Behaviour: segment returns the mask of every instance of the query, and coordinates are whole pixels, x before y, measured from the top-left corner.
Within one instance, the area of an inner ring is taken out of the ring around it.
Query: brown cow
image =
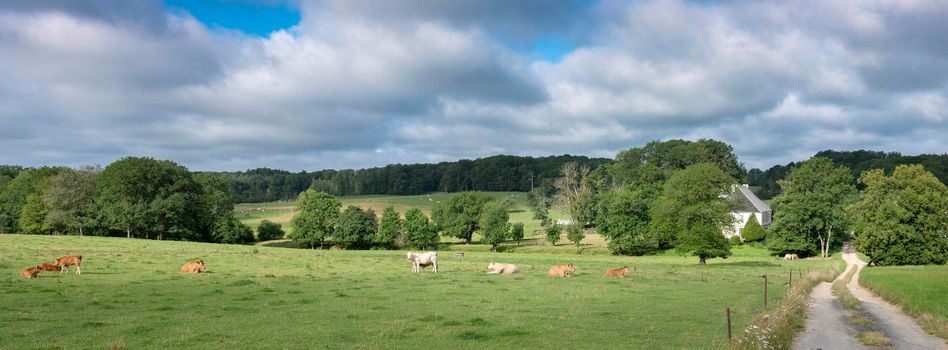
[[[68,272],[68,266],[72,265],[76,265],[76,276],[79,276],[81,273],[80,264],[81,266],[82,256],[80,255],[70,255],[68,256],[63,256],[56,259],[56,265],[62,268],[60,274]]]
[[[624,278],[626,274],[630,272],[629,266],[625,266],[621,268],[610,269],[605,271],[604,276],[609,277],[619,277]]]
[[[62,269],[60,266],[46,263],[42,263],[41,265],[37,266],[38,267],[42,269],[44,271],[61,271]]]
[[[39,272],[43,271],[39,266],[35,266],[26,269],[21,272],[21,276],[25,278],[30,279],[36,278]]]
[[[207,269],[203,260],[199,260],[195,262],[189,262],[182,266],[180,270],[181,272],[190,273],[199,273]]]
[[[575,272],[576,268],[573,264],[567,264],[565,265],[555,265],[549,269],[548,274],[549,276],[558,277],[570,277],[571,273]]]

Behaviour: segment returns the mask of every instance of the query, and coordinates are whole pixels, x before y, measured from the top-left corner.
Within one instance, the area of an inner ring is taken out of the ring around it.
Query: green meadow
[[[925,265],[923,266],[896,266],[866,267],[860,273],[859,283],[869,288],[885,299],[895,304],[901,305],[905,312],[919,319],[921,325],[927,331],[948,340],[948,266],[940,265]]]
[[[434,193],[422,195],[378,195],[337,197],[344,207],[351,205],[373,210],[380,216],[383,209],[390,206],[394,207],[399,213],[404,214],[409,208],[418,208],[430,215],[431,209],[454,194],[448,193]],[[281,224],[284,230],[288,233],[292,230],[291,220],[294,214],[295,201],[277,201],[262,203],[242,203],[235,205],[235,214],[238,219],[255,229],[264,219]],[[523,223],[525,227],[525,235],[534,240],[528,240],[529,245],[531,241],[542,245],[539,232],[540,228],[539,221],[533,219],[533,213],[527,202],[527,194],[523,192],[484,192],[488,195],[500,201],[510,200],[514,203],[509,212],[511,223]],[[562,210],[550,209],[550,215],[553,220],[569,218]],[[444,238],[445,242],[454,242],[450,238]],[[597,242],[588,242],[592,244]]]
[[[770,275],[768,301],[772,308],[784,295],[789,272],[838,269],[839,259],[791,261],[771,259],[763,249],[736,248],[731,259],[711,259],[706,267],[697,265],[697,258],[668,255],[641,257],[566,254],[469,252],[460,260],[449,250],[440,252],[440,273],[412,274],[402,251],[362,251],[314,250],[97,237],[0,235],[0,349],[130,348],[203,349],[209,348],[262,349],[360,348],[365,349],[422,348],[449,349],[514,348],[722,348],[726,337],[724,307],[730,307],[736,335],[754,319],[764,314],[761,275]],[[33,281],[18,277],[21,269],[68,254],[83,254],[83,274],[79,277],[46,272]],[[486,266],[491,260],[517,264],[523,273],[508,276],[486,275]],[[579,268],[575,277],[556,279],[545,276],[549,265],[572,262]],[[209,269],[204,274],[183,274],[177,271],[186,261],[204,259]],[[624,265],[634,268],[627,279],[602,278],[603,270]]]

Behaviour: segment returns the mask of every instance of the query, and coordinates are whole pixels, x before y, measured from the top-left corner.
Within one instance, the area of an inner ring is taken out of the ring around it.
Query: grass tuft
[[[882,332],[874,331],[868,332],[861,332],[857,334],[857,339],[864,344],[868,346],[886,346],[891,345],[889,340]]]

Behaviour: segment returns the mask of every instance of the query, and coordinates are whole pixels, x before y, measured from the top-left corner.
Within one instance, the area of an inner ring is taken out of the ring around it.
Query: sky
[[[173,160],[193,170],[240,170],[267,166],[290,171],[373,167],[394,163],[436,162],[503,154],[538,156],[568,154],[606,157],[653,140],[713,138],[729,143],[747,168],[763,168],[805,159],[822,150],[881,150],[907,154],[948,153],[948,0],[687,1],[683,0],[428,0],[212,1],[8,0],[0,2],[0,163],[28,166],[106,164],[129,155]]]

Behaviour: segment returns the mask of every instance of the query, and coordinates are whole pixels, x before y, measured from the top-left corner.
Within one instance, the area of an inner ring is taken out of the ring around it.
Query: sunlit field
[[[716,348],[726,339],[723,309],[730,306],[736,333],[763,312],[762,274],[770,275],[769,298],[771,307],[783,296],[789,272],[832,268],[837,260],[784,261],[771,259],[764,250],[738,248],[730,259],[710,259],[708,267],[697,266],[697,258],[668,255],[645,257],[622,257],[603,255],[468,252],[460,260],[450,251],[441,251],[440,273],[412,274],[402,251],[353,251],[296,249],[96,237],[0,235],[0,349],[138,348],[359,348],[380,349],[403,348]],[[80,254],[84,256],[82,277],[44,272],[35,281],[18,277],[21,269],[68,254]],[[491,260],[517,264],[523,273],[511,276],[486,275],[486,266]],[[574,278],[552,279],[545,272],[554,263],[574,263],[579,268]],[[208,272],[189,276],[177,270],[188,260],[205,259]],[[608,279],[601,276],[603,270],[624,265],[634,268],[627,279]]]

